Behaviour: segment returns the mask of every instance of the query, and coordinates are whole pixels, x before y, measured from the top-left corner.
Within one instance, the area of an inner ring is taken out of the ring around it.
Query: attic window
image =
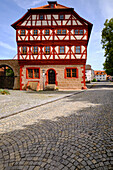
[[[51,4],[51,8],[54,8],[54,4]]]

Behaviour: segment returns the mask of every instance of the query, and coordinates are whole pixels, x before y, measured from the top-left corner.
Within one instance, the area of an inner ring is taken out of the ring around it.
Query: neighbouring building
[[[107,75],[105,71],[94,71],[95,79],[98,81],[106,81],[107,79]]]
[[[94,71],[91,67],[91,65],[86,65],[85,68],[85,81],[87,82],[91,82],[94,78]]]
[[[73,8],[71,8],[58,4],[57,1],[48,1],[48,5],[43,6],[29,9],[27,13],[21,18],[19,20],[12,24],[12,26],[16,31],[16,37],[18,52],[17,50],[17,55],[18,61],[20,68],[20,90],[25,89],[28,82],[38,82],[39,89],[43,89],[43,82],[45,87],[52,84],[57,86],[59,90],[71,90],[85,88],[85,67],[87,56],[87,47],[91,32],[92,24],[78,15]]]

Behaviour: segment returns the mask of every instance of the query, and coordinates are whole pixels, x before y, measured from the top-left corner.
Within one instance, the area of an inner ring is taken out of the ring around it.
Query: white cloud
[[[46,2],[46,0],[14,0],[16,4],[20,7],[24,9],[28,9],[34,6],[43,2]]]
[[[8,44],[1,41],[0,42],[0,46],[13,51],[16,51],[16,48],[13,47]]]
[[[107,19],[111,19],[109,18],[113,17],[113,0],[99,0],[99,6],[101,14]]]

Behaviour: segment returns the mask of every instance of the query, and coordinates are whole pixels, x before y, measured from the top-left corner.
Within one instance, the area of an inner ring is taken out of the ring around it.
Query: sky
[[[101,34],[103,27],[104,29],[104,24],[106,19],[111,19],[113,16],[113,0],[57,0],[57,3],[61,4],[65,6],[74,8],[75,12],[77,12],[80,16],[93,24],[93,26],[91,34],[89,41],[87,52],[87,64],[91,65],[93,70],[103,70],[103,64],[105,60],[104,53],[104,49],[102,49],[101,38]],[[27,11],[29,9],[33,7],[37,7],[48,4],[46,0],[0,0],[0,59],[12,59],[17,53],[16,37],[16,33],[15,29],[12,28],[11,25],[12,24],[22,17]]]

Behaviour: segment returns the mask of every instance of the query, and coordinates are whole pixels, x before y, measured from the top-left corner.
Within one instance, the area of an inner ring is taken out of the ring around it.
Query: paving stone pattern
[[[0,170],[66,170],[92,170],[90,169],[99,170],[113,170],[113,88],[97,88],[95,87],[83,93],[77,94],[67,98],[49,104],[45,106],[21,113],[17,115],[0,120],[1,125],[0,128]]]

